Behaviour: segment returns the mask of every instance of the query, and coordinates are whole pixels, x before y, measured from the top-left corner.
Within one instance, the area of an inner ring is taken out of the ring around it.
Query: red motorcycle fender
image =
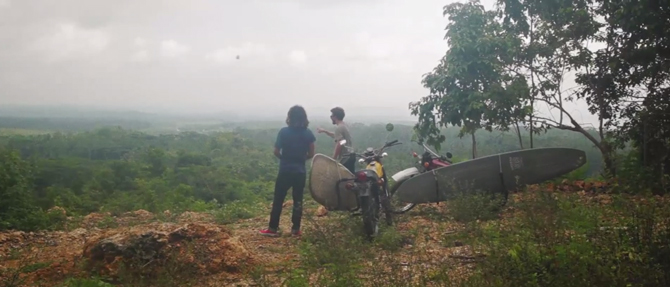
[[[446,162],[444,162],[438,159],[433,159],[431,162],[432,165],[436,166],[436,168],[449,166],[450,164]]]

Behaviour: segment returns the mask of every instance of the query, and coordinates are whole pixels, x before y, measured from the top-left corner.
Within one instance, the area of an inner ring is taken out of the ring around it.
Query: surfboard
[[[401,201],[415,204],[445,201],[461,193],[479,190],[489,191],[497,193],[506,191],[511,191],[523,185],[541,183],[566,174],[586,164],[586,155],[584,151],[568,148],[536,148],[503,153],[479,158],[436,169],[432,171],[417,175],[404,181],[394,195]]]
[[[309,175],[309,187],[312,198],[318,203],[332,211],[344,211],[351,210],[357,207],[357,201],[354,193],[345,188],[347,181],[339,183],[340,201],[338,205],[338,200],[336,184],[340,179],[349,178],[354,178],[354,176],[349,170],[336,160],[323,154],[315,154],[311,162],[311,167]]]

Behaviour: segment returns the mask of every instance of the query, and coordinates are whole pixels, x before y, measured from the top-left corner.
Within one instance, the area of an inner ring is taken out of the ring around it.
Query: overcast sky
[[[72,104],[130,108],[147,111],[170,110],[200,112],[253,109],[266,113],[284,113],[292,104],[300,104],[309,109],[307,113],[328,113],[328,108],[337,105],[347,108],[381,106],[397,112],[396,117],[409,118],[408,102],[417,100],[428,92],[420,84],[422,75],[430,71],[446,51],[446,42],[443,38],[446,19],[442,15],[442,7],[454,1],[432,0],[339,0],[162,0],[0,0],[0,102],[14,104]],[[585,108],[578,108],[577,120],[591,121],[592,117]],[[490,0],[483,3],[492,8]]]

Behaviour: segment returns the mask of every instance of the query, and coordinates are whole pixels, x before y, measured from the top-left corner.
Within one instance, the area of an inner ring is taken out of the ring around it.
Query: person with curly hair
[[[275,184],[274,196],[269,223],[269,227],[260,231],[261,235],[274,237],[279,236],[279,221],[283,204],[289,188],[292,189],[293,206],[292,215],[292,223],[291,234],[295,236],[301,235],[300,227],[301,223],[302,215],[303,194],[306,182],[306,161],[312,158],[315,153],[315,143],[316,139],[312,131],[308,129],[309,123],[305,109],[302,106],[296,105],[289,109],[286,121],[287,126],[282,128],[278,133],[274,147],[274,155],[280,160],[278,173]]]

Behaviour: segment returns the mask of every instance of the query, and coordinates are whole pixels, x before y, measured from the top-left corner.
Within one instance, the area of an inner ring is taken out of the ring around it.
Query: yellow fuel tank
[[[371,162],[371,163],[366,166],[366,169],[374,170],[380,179],[383,178],[383,165],[378,162],[374,161]]]

